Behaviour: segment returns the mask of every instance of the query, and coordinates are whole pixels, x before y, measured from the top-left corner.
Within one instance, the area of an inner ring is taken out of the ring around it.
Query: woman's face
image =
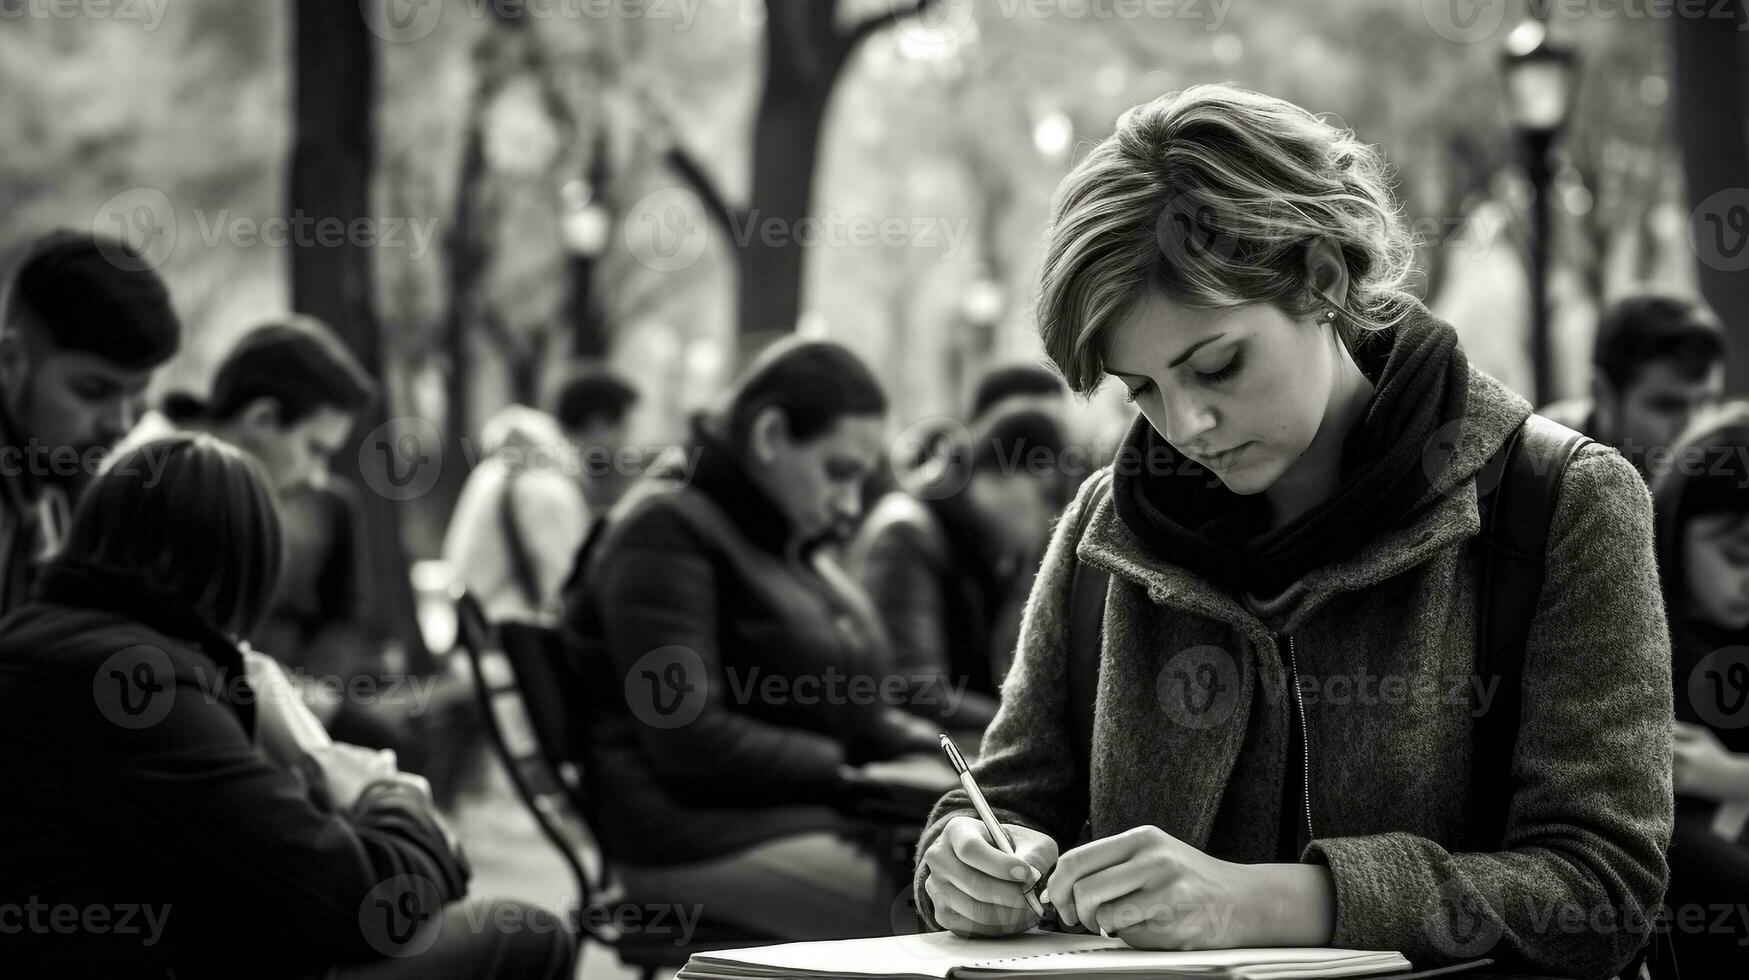
[[[1331,327],[1293,318],[1271,303],[1210,311],[1181,305],[1158,291],[1150,289],[1106,339],[1105,371],[1119,378],[1152,427],[1178,451],[1200,463],[1237,494],[1253,494],[1268,489],[1305,454],[1329,414],[1334,413],[1340,351]]]
[[[1719,627],[1730,630],[1749,629],[1749,513],[1719,513],[1695,516],[1684,529],[1683,559],[1690,612]]]

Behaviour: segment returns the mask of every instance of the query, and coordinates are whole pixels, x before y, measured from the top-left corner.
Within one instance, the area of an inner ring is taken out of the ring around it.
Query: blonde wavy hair
[[[1203,84],[1131,108],[1119,119],[1115,133],[1095,147],[1065,178],[1054,197],[1037,309],[1043,347],[1073,390],[1086,396],[1098,387],[1103,377],[1102,337],[1150,287],[1185,305],[1213,310],[1268,301],[1297,318],[1332,306],[1344,341],[1351,344],[1362,330],[1389,328],[1407,314],[1414,241],[1388,187],[1390,177],[1381,155],[1354,135],[1287,101],[1227,85]],[[1346,299],[1323,296],[1306,278],[1305,250],[1320,238],[1339,250],[1350,276]]]

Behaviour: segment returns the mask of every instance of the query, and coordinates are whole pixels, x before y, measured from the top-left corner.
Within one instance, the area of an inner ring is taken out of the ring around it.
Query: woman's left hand
[[[1334,888],[1328,870],[1320,866],[1288,864],[1244,865],[1218,860],[1152,826],[1144,826],[1073,849],[1060,857],[1046,889],[1063,922],[1103,932],[1138,948],[1177,949],[1328,945],[1334,928]]]

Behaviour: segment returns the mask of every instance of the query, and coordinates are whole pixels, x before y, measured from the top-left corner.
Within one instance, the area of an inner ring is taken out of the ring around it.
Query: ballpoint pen
[[[949,736],[943,732],[939,737],[940,743],[961,783],[995,845],[1007,853],[1018,858],[1018,853],[1010,836],[1000,824],[972,775],[963,756]],[[1033,912],[1043,918],[1046,914],[1044,906],[1031,887],[1024,889],[1023,894]]]

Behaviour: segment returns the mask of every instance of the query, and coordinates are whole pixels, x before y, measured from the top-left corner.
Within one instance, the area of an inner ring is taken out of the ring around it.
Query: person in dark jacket
[[[975,432],[963,432],[931,479],[885,495],[862,525],[849,551],[850,566],[871,596],[892,639],[896,664],[911,686],[910,705],[921,715],[956,728],[981,733],[995,714],[998,690],[1018,634],[1020,609],[1054,517],[1064,441],[1056,420],[1041,411],[1015,410],[985,420]]]
[[[181,326],[163,281],[120,242],[64,229],[17,242],[0,257],[0,457],[0,616],[25,602],[38,569],[59,546],[77,493],[94,477],[102,459],[135,425],[138,404],[156,369],[179,349]]]
[[[8,747],[0,766],[0,915],[7,915],[4,959],[9,972],[110,976],[475,976],[560,977],[570,968],[572,945],[551,915],[520,905],[463,904],[469,869],[433,808],[423,779],[397,771],[392,755],[340,744],[294,741],[286,733],[314,724],[269,660],[239,647],[238,640],[259,620],[275,588],[282,543],[277,513],[259,468],[239,451],[208,436],[187,435],[143,444],[118,455],[81,499],[63,551],[44,571],[32,602],[0,622],[0,737]]]
[[[1405,292],[1412,239],[1390,194],[1377,150],[1298,105],[1229,86],[1201,84],[1130,109],[1058,188],[1037,305],[1043,345],[1077,393],[1117,377],[1139,412],[1113,465],[1085,485],[1059,523],[1028,604],[1021,642],[975,774],[1025,861],[992,848],[960,790],[942,798],[922,838],[916,897],[924,919],[962,933],[1017,932],[1035,923],[1019,893],[1040,878],[1061,919],[1144,947],[1319,946],[1398,950],[1420,968],[1489,956],[1501,971],[1606,979],[1642,948],[1666,886],[1672,808],[1669,642],[1653,554],[1650,492],[1618,452],[1593,443],[1576,449],[1556,489],[1538,594],[1521,655],[1520,711],[1511,753],[1483,753],[1489,687],[1477,683],[1479,475],[1530,414],[1528,402],[1469,365],[1454,330]],[[1078,564],[1107,573],[1094,660],[1071,656],[1084,637],[1070,610]],[[1501,811],[1482,807],[1471,787],[1502,780]]]
[[[852,353],[835,343],[797,341],[777,344],[752,363],[715,410],[696,420],[690,444],[635,485],[586,544],[566,600],[565,617],[592,700],[578,711],[587,718],[586,769],[601,844],[639,901],[700,903],[709,915],[782,938],[830,938],[886,932],[893,895],[876,896],[882,862],[841,807],[848,786],[911,771],[941,789],[951,781],[930,728],[895,705],[890,657],[873,608],[836,567],[816,565],[818,540],[857,510],[860,486],[879,454],[886,401],[878,382]]]
[[[1668,898],[1670,935],[1678,965],[1685,973],[1711,970],[1729,962],[1741,963],[1749,944],[1749,924],[1736,912],[1749,894],[1749,675],[1749,403],[1738,402],[1700,420],[1653,469],[1659,553],[1672,636],[1677,737],[1675,751],[1676,820]],[[1695,911],[1706,909],[1704,928],[1695,928]],[[1734,914],[1717,916],[1722,907]]]

